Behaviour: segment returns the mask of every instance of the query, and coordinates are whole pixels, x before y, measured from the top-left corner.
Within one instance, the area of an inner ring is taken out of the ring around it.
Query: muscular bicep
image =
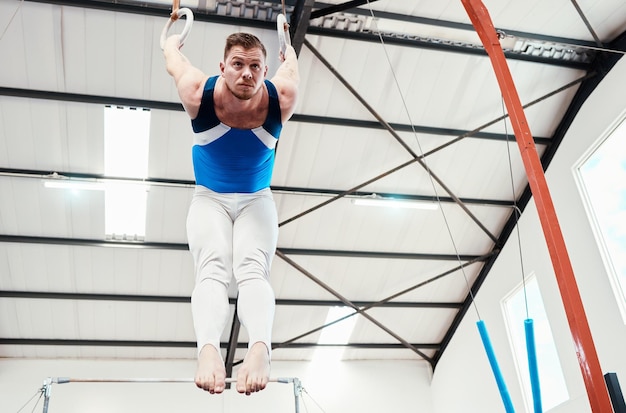
[[[182,104],[185,110],[193,120],[197,116],[202,97],[204,85],[207,78],[205,74],[199,70],[192,67],[192,68],[184,72],[177,78],[175,78],[177,90]]]
[[[286,52],[285,59],[278,69],[275,75],[271,80],[276,87],[279,95],[279,101],[281,108],[281,112],[282,122],[284,123],[293,115],[297,103],[299,82],[300,82],[297,58],[295,51],[290,45]]]
[[[272,80],[275,85],[278,92],[280,108],[281,108],[281,120],[283,124],[290,119],[294,112],[297,103],[298,91],[297,86],[291,82],[282,82],[273,80]]]
[[[185,56],[180,52],[179,39],[176,35],[167,39],[164,49],[164,54],[166,61],[166,70],[173,78],[180,98],[184,108],[193,120],[197,115],[202,96],[203,87],[207,77],[202,71],[193,66]]]

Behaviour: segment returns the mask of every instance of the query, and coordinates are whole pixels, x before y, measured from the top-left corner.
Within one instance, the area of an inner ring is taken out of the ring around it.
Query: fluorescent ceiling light
[[[61,189],[82,190],[96,190],[105,191],[105,185],[100,182],[95,182],[83,181],[67,179],[60,179],[48,179],[44,180],[44,187],[49,188]]]
[[[438,210],[438,204],[434,202],[417,200],[389,198],[381,197],[375,195],[371,197],[352,198],[352,203],[356,205],[367,206],[375,206],[393,208],[408,208],[413,209],[434,210]]]

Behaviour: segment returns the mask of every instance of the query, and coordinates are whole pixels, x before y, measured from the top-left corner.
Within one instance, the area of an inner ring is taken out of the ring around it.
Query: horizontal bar
[[[74,383],[191,383],[195,381],[193,378],[80,378],[58,377],[48,379],[53,383],[57,384]],[[269,383],[293,383],[298,378],[270,378]],[[226,378],[226,383],[236,383],[238,379],[234,378]]]

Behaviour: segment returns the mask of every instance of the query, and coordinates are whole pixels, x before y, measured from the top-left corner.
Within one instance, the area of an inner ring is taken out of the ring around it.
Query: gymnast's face
[[[220,67],[226,86],[233,95],[242,100],[250,100],[261,88],[267,72],[267,68],[262,50],[259,48],[245,49],[240,46],[234,46],[226,57],[224,62],[220,63]]]

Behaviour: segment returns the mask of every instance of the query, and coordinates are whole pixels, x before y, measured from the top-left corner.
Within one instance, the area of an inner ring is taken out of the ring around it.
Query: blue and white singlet
[[[192,150],[193,165],[196,183],[218,193],[253,193],[270,186],[275,158],[275,149],[282,128],[280,107],[276,88],[270,81],[264,80],[269,96],[268,114],[262,126],[252,129],[239,129],[230,127],[222,123],[215,114],[213,95],[218,76],[208,78],[206,83],[197,117],[191,121],[194,134],[194,144]]]

